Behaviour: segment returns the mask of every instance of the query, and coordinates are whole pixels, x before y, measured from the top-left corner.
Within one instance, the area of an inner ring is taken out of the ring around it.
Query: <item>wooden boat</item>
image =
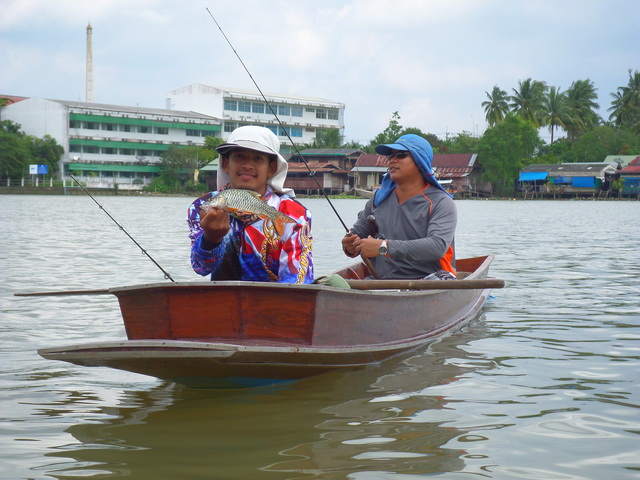
[[[360,367],[378,362],[423,345],[449,330],[473,318],[487,299],[490,289],[503,286],[503,280],[486,278],[493,256],[457,260],[462,280],[440,281],[365,280],[368,270],[361,263],[337,272],[352,288],[339,288],[320,284],[302,285],[234,281],[216,282],[161,283],[115,288],[93,292],[113,294],[118,298],[128,340],[91,343],[38,350],[43,357],[88,366],[105,366],[148,375],[187,385],[223,388],[254,386],[300,379],[339,369]]]
[[[374,194],[374,191],[354,187],[353,191],[354,191],[355,195],[366,199],[372,198]]]

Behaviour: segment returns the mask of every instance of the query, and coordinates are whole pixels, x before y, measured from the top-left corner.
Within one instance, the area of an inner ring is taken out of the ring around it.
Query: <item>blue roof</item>
[[[521,172],[518,181],[529,181],[544,180],[548,177],[548,172]]]

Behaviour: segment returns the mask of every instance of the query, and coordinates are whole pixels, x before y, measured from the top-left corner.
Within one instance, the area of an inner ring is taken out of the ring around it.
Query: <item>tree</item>
[[[617,92],[610,94],[614,99],[608,111],[612,112],[609,119],[614,121],[616,126],[630,128],[636,133],[640,133],[640,71],[633,72],[629,68],[629,79],[626,87],[618,87]]]
[[[635,134],[629,129],[617,129],[609,125],[599,126],[580,136],[573,145],[573,154],[578,162],[602,162],[607,155],[616,155],[633,154],[638,152],[640,147],[640,135]]]
[[[21,126],[11,121],[6,120],[0,122],[0,175],[5,175],[9,177],[15,176],[19,177],[28,172],[28,167],[30,160],[29,142],[23,132],[20,131]]]
[[[383,132],[379,133],[370,143],[366,151],[373,152],[376,146],[380,144],[385,144],[394,143],[401,135],[403,128],[399,123],[400,119],[400,114],[396,111],[393,113],[388,125]]]
[[[19,177],[28,172],[28,167],[30,159],[29,149],[29,145],[25,138],[5,132],[0,130],[0,175],[5,175],[8,177]]]
[[[543,144],[539,136],[537,128],[519,116],[509,113],[501,123],[486,130],[479,144],[478,162],[482,169],[482,176],[494,185],[496,192],[500,194],[512,194],[514,185],[519,173],[520,169],[531,162],[534,155]]]
[[[343,148],[357,150],[364,150],[364,148],[365,148],[363,144],[357,141],[353,140],[347,142],[341,147]]]
[[[54,138],[49,135],[45,135],[42,139],[32,136],[28,136],[30,156],[33,163],[49,166],[49,174],[52,175],[60,171],[60,159],[64,152],[64,148],[58,144]]]
[[[552,144],[544,145],[540,148],[536,156],[534,163],[545,164],[570,163],[575,162],[576,160],[573,155],[573,150],[570,141],[566,138],[556,139]]]
[[[471,153],[477,153],[479,149],[480,138],[472,135],[471,133],[465,131],[458,134],[450,139],[447,140],[447,146],[446,153],[452,154]]]
[[[160,171],[160,175],[157,182],[175,191],[179,190],[186,185],[190,184],[195,178],[195,170],[201,168],[211,162],[216,158],[216,152],[210,149],[195,145],[184,147],[172,145],[162,156],[159,167]]]
[[[485,117],[489,126],[493,126],[502,121],[509,110],[507,91],[501,90],[496,84],[492,90],[491,94],[484,92],[489,100],[482,102],[482,106],[485,112]]]
[[[214,155],[213,159],[217,158],[218,153],[217,155],[216,147],[223,143],[225,141],[218,137],[210,136],[206,136],[205,139],[205,143],[203,148],[212,151]]]
[[[318,129],[316,132],[316,136],[309,146],[309,148],[326,149],[334,149],[341,148],[344,140],[342,135],[340,134],[339,129],[332,128],[330,129]]]
[[[596,102],[597,98],[596,88],[589,79],[574,81],[566,93],[567,103],[569,110],[569,114],[571,118],[568,123],[565,121],[565,129],[570,140],[574,140],[580,135],[596,126],[601,121],[599,115],[594,111],[600,107]]]
[[[567,125],[571,123],[573,119],[571,117],[566,95],[559,90],[559,88],[551,87],[547,95],[544,99],[542,107],[544,112],[540,120],[540,124],[543,126],[548,126],[551,136],[550,143],[554,143],[554,132],[557,127],[567,130]]]
[[[523,81],[519,81],[519,89],[513,89],[514,93],[510,98],[511,102],[510,105],[511,111],[529,122],[536,127],[540,127],[540,119],[543,111],[544,97],[548,88],[545,82],[535,81],[530,78]]]
[[[6,97],[0,97],[0,108],[11,104],[15,101],[11,99]]]

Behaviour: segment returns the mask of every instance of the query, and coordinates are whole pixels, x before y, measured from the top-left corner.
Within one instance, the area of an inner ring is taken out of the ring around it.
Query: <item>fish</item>
[[[285,223],[297,223],[297,220],[279,211],[260,199],[260,194],[251,190],[237,189],[228,189],[222,191],[211,198],[200,207],[205,215],[212,208],[219,208],[229,213],[238,214],[249,214],[257,216],[262,219],[271,221],[279,235],[282,235]]]

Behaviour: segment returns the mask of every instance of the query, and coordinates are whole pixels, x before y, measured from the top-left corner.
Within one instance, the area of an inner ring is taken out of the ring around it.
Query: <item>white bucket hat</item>
[[[292,189],[283,187],[285,182],[288,170],[288,165],[286,161],[279,152],[280,142],[274,133],[266,127],[254,126],[244,126],[236,129],[230,134],[226,142],[216,147],[216,151],[221,155],[226,155],[233,149],[238,147],[245,148],[265,153],[276,156],[277,169],[274,175],[267,180],[267,184],[271,186],[276,192],[295,197],[295,193]],[[223,169],[220,161],[218,168],[217,177],[217,186],[218,190],[222,189],[230,180],[228,175]]]

